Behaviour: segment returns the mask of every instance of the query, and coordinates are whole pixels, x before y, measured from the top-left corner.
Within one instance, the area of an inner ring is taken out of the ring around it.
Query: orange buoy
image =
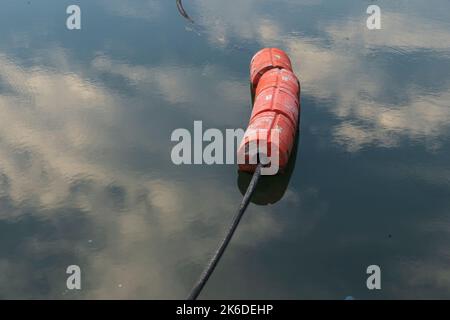
[[[251,61],[250,68],[250,77],[252,89],[253,94],[262,75],[269,70],[274,68],[285,69],[293,72],[291,62],[287,54],[283,50],[276,48],[264,48],[258,52],[254,55]]]
[[[285,53],[278,49],[262,49],[259,54],[256,54],[252,63],[259,60],[266,53],[274,54],[274,52],[282,52],[285,56],[283,60],[288,69],[278,67],[268,68],[260,75],[255,88],[255,92],[256,96],[249,124],[238,150],[238,160],[241,155],[241,161],[239,164],[239,170],[253,173],[257,166],[256,162],[261,157],[262,153],[273,161],[276,159],[276,165],[282,172],[286,167],[293,148],[296,135],[298,128],[300,109],[300,84],[292,69],[289,57]],[[277,130],[278,134],[273,137],[272,130]],[[271,154],[273,149],[276,155]],[[278,141],[273,141],[275,136]]]

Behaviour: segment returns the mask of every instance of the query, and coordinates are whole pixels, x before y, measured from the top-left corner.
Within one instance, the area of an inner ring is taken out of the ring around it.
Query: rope
[[[251,197],[254,192],[256,188],[257,183],[261,175],[261,169],[262,165],[258,164],[245,194],[243,198],[238,211],[234,217],[232,222],[225,237],[216,251],[214,255],[209,262],[187,298],[187,300],[196,300],[208,280],[213,272],[223,254],[229,243],[250,201]]]

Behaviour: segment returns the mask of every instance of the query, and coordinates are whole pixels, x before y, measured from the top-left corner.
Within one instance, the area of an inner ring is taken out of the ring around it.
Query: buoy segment
[[[289,92],[294,96],[298,97],[300,93],[300,85],[298,79],[292,71],[285,69],[280,69],[276,68],[268,71],[264,73],[261,77],[255,90],[255,96],[257,96],[264,90],[270,88],[280,88],[285,90]]]
[[[252,89],[256,95],[249,124],[238,150],[239,170],[253,173],[261,156],[268,157],[283,171],[287,166],[298,128],[300,112],[300,84],[298,79],[292,71],[291,61],[284,51],[274,48],[267,48],[258,52],[253,58],[251,64],[251,73]],[[273,130],[277,130],[277,134],[273,135]]]
[[[291,62],[287,54],[283,51],[277,48],[265,48],[256,53],[253,57],[251,61],[250,68],[250,78],[253,92],[257,87],[258,83],[263,74],[270,70],[275,68],[284,69],[292,71],[292,67]]]

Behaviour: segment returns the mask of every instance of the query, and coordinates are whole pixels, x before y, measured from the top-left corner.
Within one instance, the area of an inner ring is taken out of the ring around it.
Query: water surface
[[[291,175],[264,182],[222,260],[201,296],[208,299],[235,298],[343,299],[349,295],[359,299],[450,298],[450,140],[450,5],[447,0],[411,1],[239,0],[239,4],[216,0],[183,0],[185,16],[180,14],[175,1],[107,0],[87,1],[19,0],[1,2],[0,16],[0,298],[37,298],[78,299],[135,298],[139,299],[184,298],[217,245],[242,197],[240,190],[248,177],[239,175],[235,165],[179,166],[172,165],[170,135],[175,128],[193,129],[194,120],[202,120],[205,128],[246,128],[252,104],[248,84],[248,64],[253,54],[262,47],[275,46],[287,51],[302,82],[301,132],[297,151],[290,168]],[[68,31],[65,26],[67,5],[77,3],[82,8],[82,31]],[[382,290],[370,292],[366,287],[366,268],[374,263],[382,269]],[[372,3],[382,7],[382,30],[371,31],[366,28],[366,9]],[[66,267],[74,264],[82,268],[82,291],[66,290]]]

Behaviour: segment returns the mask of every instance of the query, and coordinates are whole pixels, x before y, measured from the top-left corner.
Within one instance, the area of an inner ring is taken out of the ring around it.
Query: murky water
[[[236,165],[176,166],[171,163],[171,132],[177,128],[193,129],[193,120],[202,120],[205,128],[246,128],[252,104],[248,84],[248,64],[254,52],[265,46],[276,46],[288,51],[302,84],[301,138],[288,175],[264,181],[225,255],[203,293],[202,298],[240,298],[343,299],[350,295],[357,299],[450,298],[450,37],[450,4],[447,0],[409,1],[241,0],[237,3],[215,0],[183,0],[184,10],[178,10],[176,1],[108,0],[85,1],[17,0],[0,2],[0,298],[150,298],[184,298],[223,235],[242,197],[241,190],[248,177],[238,174]],[[66,30],[66,8],[75,1],[82,9],[82,30]],[[80,265],[82,272],[82,290],[68,291],[66,285],[68,265]],[[368,291],[366,267],[375,264],[382,268],[382,290]],[[382,30],[367,30],[367,8],[371,3],[381,6]]]

